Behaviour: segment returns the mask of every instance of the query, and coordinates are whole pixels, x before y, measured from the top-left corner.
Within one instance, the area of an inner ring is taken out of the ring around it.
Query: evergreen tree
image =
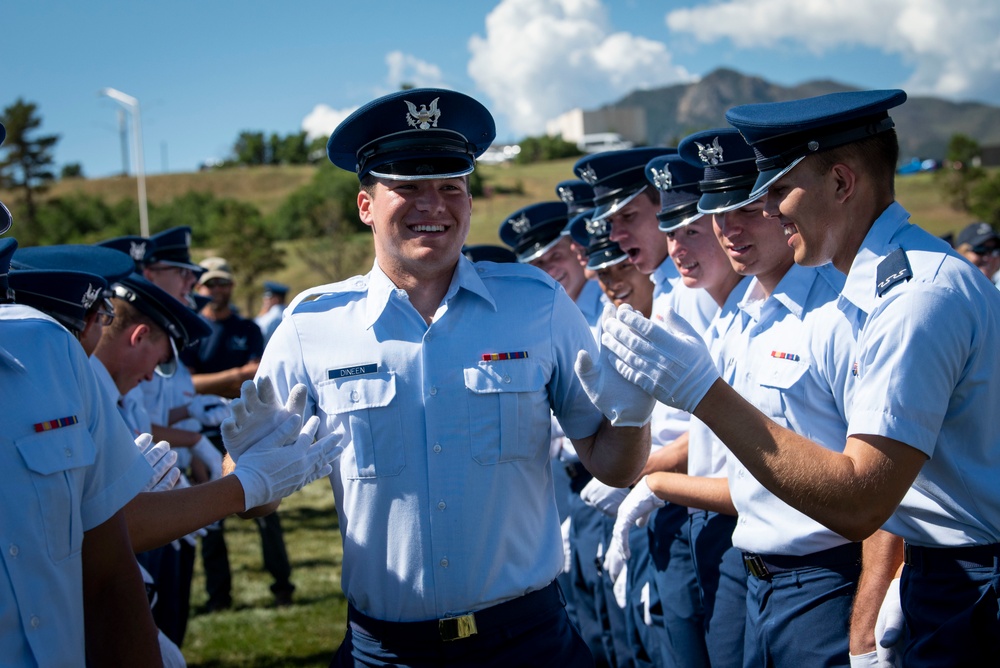
[[[3,187],[20,190],[24,197],[24,213],[26,226],[34,226],[37,218],[37,207],[35,195],[44,191],[56,177],[51,169],[54,163],[52,151],[59,139],[59,135],[31,136],[41,125],[42,119],[37,113],[37,105],[20,99],[3,110],[2,121],[8,133],[1,150],[5,153],[0,162],[0,183]]]

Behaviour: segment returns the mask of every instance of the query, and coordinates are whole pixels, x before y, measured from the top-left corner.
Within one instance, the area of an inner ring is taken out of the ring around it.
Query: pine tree
[[[37,105],[19,98],[14,104],[4,109],[2,120],[8,134],[0,151],[5,152],[0,162],[0,183],[6,188],[22,190],[24,197],[25,222],[27,226],[35,226],[37,210],[35,195],[44,191],[55,178],[51,168],[54,162],[52,151],[59,138],[58,134],[34,137],[28,136],[41,126],[42,120],[37,114]]]

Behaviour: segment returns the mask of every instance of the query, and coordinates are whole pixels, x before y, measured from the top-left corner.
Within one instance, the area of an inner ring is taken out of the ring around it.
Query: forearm
[[[658,471],[671,471],[681,473],[685,473],[687,469],[688,443],[688,433],[686,432],[675,440],[656,450],[652,451],[640,475],[646,475]]]
[[[243,488],[237,477],[230,475],[220,479],[186,488],[139,494],[125,507],[129,533],[134,550],[140,552],[155,548],[193,532],[229,515],[245,511],[245,498]]]
[[[85,533],[81,553],[87,662],[94,666],[161,666],[161,661],[156,629],[145,593],[145,588],[129,543],[124,513],[120,511],[105,523]]]
[[[192,381],[198,394],[210,394],[230,398],[238,398],[240,394],[240,387],[244,381],[253,379],[259,366],[259,360],[252,360],[246,364],[217,372],[209,373],[192,374]]]
[[[862,540],[878,529],[892,513],[926,459],[922,454],[900,442],[877,436],[850,437],[842,453],[829,450],[771,421],[720,379],[712,387],[696,408],[695,415],[709,426],[762,485],[791,506],[851,540]]]
[[[189,448],[194,446],[201,438],[201,434],[197,432],[154,424],[152,427],[152,434],[155,442],[166,441],[170,444],[172,448]]]
[[[880,530],[863,542],[862,571],[854,601],[850,622],[850,652],[854,655],[861,655],[875,650],[875,627],[879,612],[890,583],[897,574],[903,560],[903,540],[899,537]]]
[[[646,479],[647,485],[656,496],[666,501],[687,507],[711,511],[727,515],[736,516],[737,512],[733,504],[726,478],[713,478],[689,476],[683,473],[665,472],[655,472],[648,475]]]
[[[168,420],[169,424],[173,424],[179,421],[192,417],[188,411],[188,407],[186,403],[185,405],[175,407],[170,409],[168,416]]]
[[[613,427],[605,417],[596,434],[586,439],[573,439],[574,446],[583,464],[596,478],[608,485],[615,487],[627,487],[639,478],[643,467],[648,459],[650,448],[650,432],[648,423],[642,427]]]

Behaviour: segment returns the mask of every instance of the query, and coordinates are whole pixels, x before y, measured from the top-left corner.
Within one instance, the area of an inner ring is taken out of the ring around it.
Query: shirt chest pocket
[[[794,360],[773,357],[767,359],[758,371],[756,380],[760,386],[758,407],[770,417],[782,424],[787,426],[786,414],[787,410],[787,397],[793,393],[802,391],[798,383],[805,375],[809,367],[809,362],[803,359]]]
[[[541,368],[523,360],[499,362],[480,362],[477,367],[463,369],[468,401],[471,451],[473,459],[480,464],[485,465],[531,459],[537,456],[541,448],[547,448],[550,423],[550,413],[546,389],[546,379]]]
[[[83,537],[81,498],[83,494],[82,481],[78,469],[93,465],[96,457],[96,447],[89,433],[81,424],[28,435],[14,442],[26,466],[32,473],[32,481],[49,554],[53,561],[60,562],[75,555],[81,550]]]
[[[395,376],[390,371],[360,377],[327,381],[318,386],[318,406],[329,417],[335,417],[344,421],[352,442],[342,456],[349,458],[353,455],[355,462],[355,473],[346,475],[350,479],[364,479],[399,475],[405,464],[402,423],[399,408],[396,402]]]

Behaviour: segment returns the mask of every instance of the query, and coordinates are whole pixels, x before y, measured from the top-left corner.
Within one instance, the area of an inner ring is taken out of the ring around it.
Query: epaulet
[[[496,263],[488,261],[481,261],[474,264],[479,275],[484,278],[523,278],[532,279],[552,287],[559,284],[544,271],[531,265],[522,263]]]
[[[881,297],[896,284],[909,280],[913,275],[905,253],[902,248],[897,248],[877,265],[876,288],[877,295]]]

